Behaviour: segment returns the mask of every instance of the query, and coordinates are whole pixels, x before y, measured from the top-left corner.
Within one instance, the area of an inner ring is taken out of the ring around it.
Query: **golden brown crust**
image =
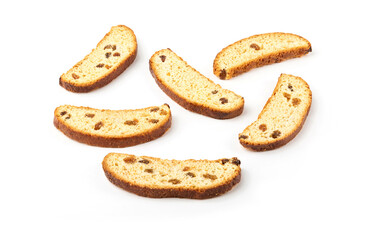
[[[300,57],[307,54],[312,51],[312,48],[310,42],[300,36],[293,34],[289,34],[297,37],[304,40],[308,43],[308,47],[300,47],[289,49],[280,50],[267,55],[263,55],[262,57],[244,63],[236,68],[222,69],[218,67],[218,60],[222,52],[225,51],[232,46],[237,44],[242,41],[247,39],[254,38],[265,34],[259,34],[238,41],[228,46],[223,49],[217,54],[213,63],[213,71],[216,76],[223,80],[227,80],[233,77],[237,76],[250,70],[259,67],[275,63],[278,63],[282,61],[294,58]],[[269,33],[272,34],[281,34],[279,33]]]
[[[303,118],[300,122],[296,124],[298,126],[294,131],[275,141],[263,144],[256,144],[251,142],[245,141],[240,137],[243,134],[239,134],[239,141],[243,147],[244,147],[250,150],[259,151],[263,151],[272,150],[280,147],[283,146],[292,140],[301,130],[304,124],[309,113],[312,101],[312,94],[310,91],[310,99],[309,106],[305,111],[303,114]],[[258,116],[258,119],[260,119],[262,115],[267,107],[267,106],[272,100],[274,96],[279,89],[279,87],[281,83],[281,76],[284,74],[281,74],[277,84],[274,90],[272,95],[267,101],[264,107],[261,112]],[[304,83],[307,88],[309,89],[309,85],[302,78],[298,77],[295,78],[297,78]]]
[[[91,135],[82,133],[66,126],[55,114],[54,119],[54,126],[70,138],[75,140],[79,142],[94,146],[116,148],[120,148],[132,146],[143,143],[151,141],[158,138],[164,134],[171,126],[172,117],[170,112],[170,116],[167,122],[159,127],[154,129],[151,131],[143,133],[138,135],[127,137],[104,137]]]
[[[125,61],[121,62],[116,68],[116,69],[105,75],[102,78],[95,82],[90,84],[76,85],[73,84],[68,81],[64,80],[64,73],[59,79],[59,85],[69,91],[79,93],[85,93],[102,87],[106,85],[116,78],[128,68],[134,61],[137,55],[137,43],[133,30],[132,31],[129,27],[122,25],[118,25],[118,27],[123,27],[131,31],[134,37],[135,43],[136,48],[134,50],[128,57]],[[103,40],[107,38],[110,34],[110,32],[104,36],[104,38],[96,45],[99,46],[102,42]],[[79,62],[74,66],[73,67],[77,66],[86,59],[89,55],[87,55],[84,59]]]
[[[152,61],[150,58],[149,64],[149,68],[152,75],[158,85],[170,98],[183,107],[188,110],[197,113],[214,118],[219,119],[228,119],[236,117],[242,114],[244,106],[244,99],[243,101],[243,105],[239,106],[239,107],[228,112],[222,111],[218,111],[214,109],[206,107],[203,105],[195,104],[190,102],[186,99],[179,96],[172,91],[169,87],[165,85],[155,72],[152,67]],[[180,56],[179,58],[183,61],[184,61]],[[194,71],[198,72],[198,71],[194,69]]]
[[[110,182],[119,187],[129,192],[136,194],[140,196],[154,198],[178,198],[201,199],[206,199],[215,197],[223,194],[231,190],[236,184],[240,182],[241,178],[241,171],[240,169],[234,177],[229,181],[215,187],[201,190],[196,190],[180,188],[151,188],[143,186],[135,185],[126,181],[125,181],[111,173],[103,162],[102,166],[106,176]]]

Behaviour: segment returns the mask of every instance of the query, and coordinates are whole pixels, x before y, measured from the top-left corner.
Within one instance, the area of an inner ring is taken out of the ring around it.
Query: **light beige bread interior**
[[[126,69],[135,59],[137,51],[137,42],[133,31],[129,28],[123,25],[118,25],[111,28],[110,32],[106,34],[104,38],[100,41],[95,49],[82,60],[65,73],[61,75],[59,84],[70,91],[77,92],[87,92],[105,85],[109,83]]]
[[[240,96],[229,90],[223,88],[206,77],[187,64],[187,63],[170,49],[164,49],[156,52],[150,59],[150,70],[157,83],[165,93],[169,95],[172,99],[185,108],[191,111],[212,117],[221,119],[230,118],[240,115],[242,113],[244,104],[244,99]]]
[[[282,61],[288,59],[302,56],[312,51],[310,42],[304,38],[294,34],[277,32],[275,33],[270,33],[255,35],[236,42],[228,46],[218,53],[213,64],[213,70],[215,75],[222,79],[229,79],[242,73],[250,70],[254,68]]]
[[[240,181],[240,177],[241,171],[240,166],[240,162],[237,158],[214,160],[216,161],[204,160],[171,160],[142,156],[141,157],[127,154],[117,153],[109,153],[104,159],[102,165],[106,175],[109,180],[116,185],[126,190],[142,196],[158,198],[169,197],[194,198],[200,199],[214,197],[229,191],[232,187]]]
[[[262,111],[259,115],[257,120],[247,127],[239,136],[240,142],[244,147],[258,151],[269,150],[279,147],[287,143],[296,136],[301,129],[309,112],[312,100],[312,93],[307,83],[302,78],[291,75],[282,74],[279,78],[278,82],[272,95],[267,102]]]
[[[163,105],[133,110],[103,110],[86,107],[79,107],[68,105],[64,105],[56,108],[54,114],[54,125],[69,137],[73,139],[87,144],[105,147],[125,147],[134,145],[152,140],[164,134],[169,128],[171,124],[171,112],[168,104]]]

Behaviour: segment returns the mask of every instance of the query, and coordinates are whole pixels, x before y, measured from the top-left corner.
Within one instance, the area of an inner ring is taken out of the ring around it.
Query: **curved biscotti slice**
[[[213,64],[213,70],[215,75],[222,79],[229,79],[240,74],[248,71],[254,68],[270,64],[297,57],[300,57],[312,51],[311,45],[309,41],[297,35],[288,33],[267,33],[265,34],[255,35],[236,42],[228,46],[218,53]]]
[[[269,150],[285,145],[297,135],[301,129],[309,112],[312,100],[312,93],[307,83],[301,78],[285,74],[281,74],[275,89],[272,95],[269,99],[258,117],[258,119],[245,129],[239,136],[240,143],[246,148],[258,151]]]
[[[214,161],[204,160],[168,160],[144,156],[140,157],[132,155],[116,153],[109,153],[104,159],[102,163],[103,169],[108,179],[114,184],[128,191],[144,197],[159,198],[166,198],[170,197],[183,198],[202,199],[211,198],[222,194],[232,189],[233,186],[240,182],[241,175],[240,162],[237,158],[227,159],[222,159]]]
[[[179,104],[188,110],[218,119],[226,119],[236,117],[242,113],[245,99],[229,90],[224,89],[219,85],[204,76],[190,66],[171,50],[169,49],[164,49],[154,53],[149,62],[150,66],[150,70],[157,83],[166,94]]]
[[[137,42],[133,31],[129,28],[123,25],[119,25],[111,28],[110,32],[106,34],[104,38],[100,41],[95,49],[82,60],[75,65],[68,71],[61,76],[59,80],[59,84],[66,89],[73,92],[88,92],[104,86],[109,83],[123,72],[135,59],[137,52]]]
[[[67,136],[77,141],[91,145],[105,147],[126,147],[135,145],[153,140],[163,135],[171,127],[171,112],[168,104],[163,105],[134,110],[103,110],[86,107],[80,107],[65,105],[56,108],[54,114],[54,125]]]

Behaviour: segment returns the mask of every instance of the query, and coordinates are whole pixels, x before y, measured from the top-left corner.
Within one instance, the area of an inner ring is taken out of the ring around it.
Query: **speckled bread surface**
[[[282,146],[292,140],[300,131],[306,119],[310,109],[312,101],[312,93],[307,83],[302,78],[286,74],[282,74],[279,78],[276,86],[272,95],[269,99],[259,115],[257,120],[247,127],[245,129],[239,136],[240,143],[246,148],[257,151],[271,150]]]
[[[244,105],[244,98],[229,90],[223,88],[206,77],[190,66],[181,58],[170,49],[164,49],[154,53],[149,62],[151,72],[159,87],[170,97],[180,105],[186,109],[203,115],[219,119],[227,119],[235,117],[242,113]]]
[[[153,140],[163,135],[171,127],[171,112],[168,104],[164,105],[132,110],[103,110],[86,107],[79,107],[68,105],[64,105],[56,108],[54,112],[54,125],[67,136],[82,143],[96,146],[117,148],[120,147],[126,147],[135,145]]]
[[[280,62],[289,59],[303,56],[312,51],[312,48],[310,42],[304,38],[294,34],[277,32],[275,33],[270,33],[255,35],[238,41],[222,49],[217,55],[213,63],[213,73],[221,79],[228,79],[255,68],[270,64]]]
[[[95,89],[100,88],[106,85],[121,74],[135,60],[137,52],[137,43],[135,34],[131,29],[123,25],[119,25],[117,26],[113,26],[103,39],[98,43],[96,48],[82,60],[65,73],[60,76],[59,83],[60,85],[69,91],[76,92],[89,92]]]
[[[241,176],[240,160],[236,158],[213,160],[170,160],[144,156],[138,156],[120,153],[109,153],[104,159],[102,164],[105,174],[110,181],[117,186],[125,190],[141,196],[155,198],[180,198],[205,199],[215,197],[225,193],[232,189],[236,184],[240,182]]]

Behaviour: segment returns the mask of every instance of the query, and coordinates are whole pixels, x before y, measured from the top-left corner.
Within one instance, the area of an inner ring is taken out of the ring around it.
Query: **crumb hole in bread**
[[[250,46],[250,48],[252,48],[258,51],[259,50],[261,49],[260,46],[254,43],[253,42]]]
[[[277,130],[273,131],[273,132],[270,136],[275,139],[279,137],[281,134],[282,133],[278,130]]]
[[[72,77],[75,79],[79,79],[80,78],[79,75],[78,75],[74,73],[72,73]]]
[[[105,66],[103,65],[105,64],[101,63],[95,66],[98,68],[101,68]]]
[[[155,124],[159,122],[159,120],[157,119],[150,119],[149,121],[150,123],[154,123]]]
[[[234,157],[233,159],[232,157],[232,162],[231,163],[238,166],[242,163],[241,162],[238,158]]]
[[[177,179],[171,179],[167,181],[171,183],[174,185],[181,183],[181,181]]]
[[[223,165],[230,161],[231,160],[224,158],[226,159],[222,159],[221,162]]]
[[[100,121],[101,122],[96,123],[94,127],[94,130],[100,130],[103,125],[104,124]]]
[[[264,132],[267,130],[267,125],[265,124],[261,124],[260,126],[259,124],[259,129]]]
[[[120,53],[116,52],[112,55],[115,57],[119,57],[120,55]]]
[[[294,91],[293,87],[289,82],[288,87],[292,93]]]
[[[144,172],[151,173],[153,173],[153,169],[145,169]]]
[[[228,103],[228,99],[223,97],[223,98],[218,99],[220,100],[221,104],[225,104]]]
[[[240,134],[239,139],[247,139],[250,138],[246,135],[241,135]]]
[[[140,160],[138,161],[139,163],[148,164],[150,163],[150,161],[145,159]]]
[[[111,65],[105,65],[106,70],[107,69],[110,69],[111,67]]]
[[[298,98],[293,98],[292,101],[292,105],[295,107],[300,104],[301,100]]]
[[[129,157],[124,158],[124,162],[128,164],[132,164],[135,163],[136,159],[136,158],[132,156],[127,156]]]
[[[92,118],[96,115],[92,113],[87,113],[86,112],[85,117]]]
[[[113,48],[112,47],[112,45],[108,44],[110,45],[106,45],[104,48],[104,50],[109,49]]]
[[[60,114],[60,116],[64,116],[67,112],[68,111],[62,111]]]
[[[150,112],[157,112],[159,109],[159,107],[155,107],[151,109],[150,108]]]
[[[160,115],[167,115],[167,111],[163,109],[160,110]]]
[[[187,172],[189,173],[186,173],[186,175],[192,177],[193,178],[197,176],[193,173],[191,172]]]
[[[284,92],[283,95],[287,100],[288,102],[290,100],[291,96],[289,93]]]
[[[217,176],[215,175],[210,174],[206,173],[207,174],[203,174],[203,177],[208,179],[215,180],[217,179]]]
[[[133,125],[137,125],[139,121],[137,120],[139,119],[134,119],[132,120],[128,120],[124,122],[125,125],[129,125],[129,126]]]
[[[161,55],[159,56],[162,62],[165,62],[166,58],[166,56],[165,55]]]
[[[183,168],[183,171],[189,171],[190,169],[191,168],[187,166]]]
[[[117,163],[113,164],[116,166],[119,166],[119,164]]]
[[[170,72],[167,72],[166,76],[167,74],[167,76],[171,76]]]
[[[107,52],[106,54],[105,52],[105,57],[108,58],[110,57],[112,53],[111,52]]]
[[[227,74],[226,70],[224,69],[222,69],[219,75],[220,79],[225,79]]]
[[[210,93],[215,94],[219,93],[218,92],[218,90],[214,90]]]

